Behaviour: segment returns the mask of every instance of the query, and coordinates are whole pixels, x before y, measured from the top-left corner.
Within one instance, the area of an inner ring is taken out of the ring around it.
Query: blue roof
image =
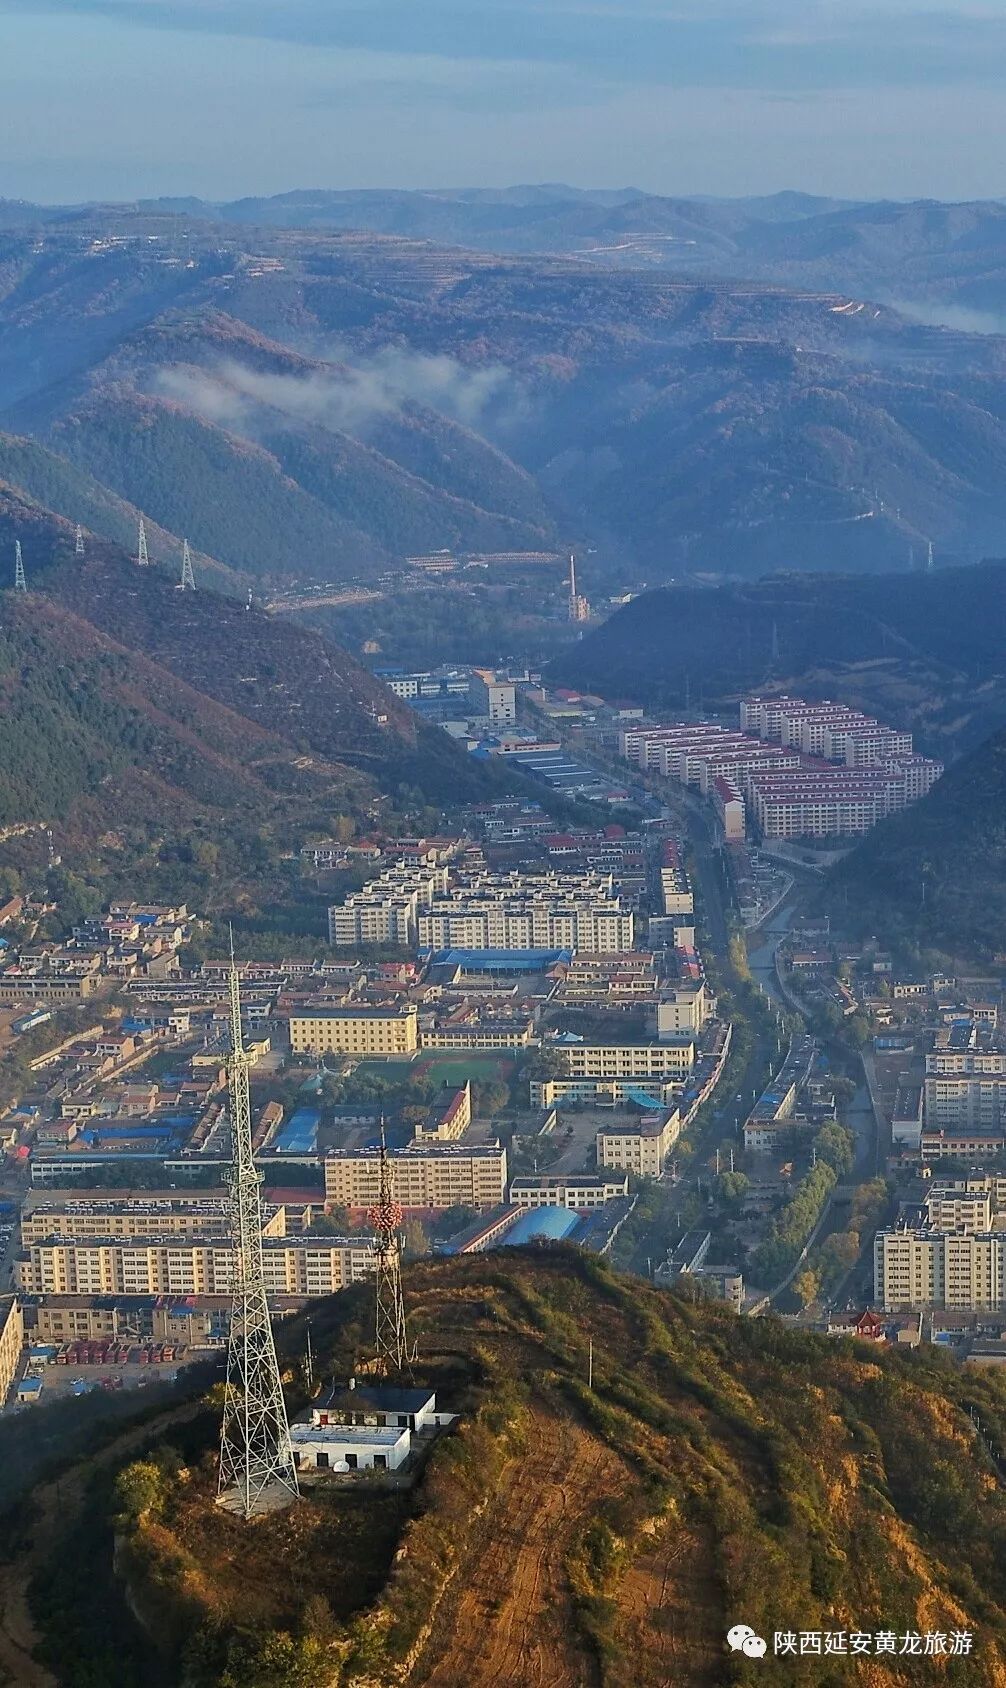
[[[277,1152],[290,1153],[310,1153],[315,1151],[317,1147],[318,1130],[321,1116],[316,1110],[301,1108],[295,1111],[273,1140],[272,1146]]]
[[[434,952],[432,959],[434,963],[460,967],[468,971],[541,971],[560,961],[572,960],[572,950],[526,949],[450,949]]]
[[[575,1230],[579,1222],[579,1215],[569,1209],[557,1207],[545,1207],[526,1211],[514,1224],[501,1240],[502,1246],[516,1246],[538,1240],[562,1240]]]

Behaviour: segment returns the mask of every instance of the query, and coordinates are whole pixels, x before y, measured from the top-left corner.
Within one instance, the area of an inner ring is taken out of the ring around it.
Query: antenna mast
[[[75,555],[79,557],[85,555],[85,549],[83,531],[81,524],[77,522],[75,533]]]
[[[143,517],[139,517],[137,552],[136,562],[138,566],[145,567],[149,565],[145,524]]]
[[[226,1374],[226,1396],[221,1435],[217,1502],[247,1519],[297,1499],[299,1490],[268,1306],[264,1277],[260,1184],[253,1158],[248,1072],[251,1061],[243,1046],[239,979],[232,943],[229,985],[231,1054],[228,1066],[232,1146],[232,1213],[234,1252],[231,1317]]]
[[[401,1275],[398,1234],[403,1218],[403,1207],[394,1197],[386,1142],[384,1122],[382,1117],[378,1204],[369,1211],[368,1220],[375,1232],[376,1285],[375,1308],[375,1329],[376,1371],[385,1377],[410,1373],[416,1350],[409,1350]]]
[[[195,584],[190,550],[188,539],[184,538],[183,545],[180,586],[180,591],[195,590]]]
[[[18,539],[15,543],[15,560],[14,591],[20,593],[27,593],[27,587],[22,555],[21,543]]]

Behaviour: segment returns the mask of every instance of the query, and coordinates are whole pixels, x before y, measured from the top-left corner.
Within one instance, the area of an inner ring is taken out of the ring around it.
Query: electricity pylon
[[[231,1194],[234,1255],[231,1316],[218,1479],[218,1503],[249,1518],[290,1503],[299,1492],[264,1280],[260,1179],[253,1160],[249,1080],[250,1058],[243,1046],[239,979],[232,948],[229,988],[231,1053],[228,1065],[232,1158]]]
[[[137,555],[136,560],[138,566],[149,566],[149,561],[145,525],[142,515],[139,520],[138,533]]]
[[[411,1373],[416,1351],[409,1348],[401,1274],[398,1233],[403,1221],[403,1206],[394,1198],[383,1119],[381,1129],[380,1174],[378,1203],[367,1213],[375,1234],[375,1370],[382,1375],[400,1377]]]
[[[14,587],[15,592],[26,593],[27,588],[20,540],[15,542],[15,564]]]
[[[184,538],[183,545],[180,585],[180,591],[195,590],[195,584],[190,550],[188,539]]]
[[[76,526],[75,537],[75,556],[83,556],[85,552],[84,538],[82,526],[78,523]]]

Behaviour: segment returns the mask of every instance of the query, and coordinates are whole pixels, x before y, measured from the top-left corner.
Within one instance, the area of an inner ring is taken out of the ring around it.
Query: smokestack
[[[569,560],[570,564],[569,585],[569,591],[571,600],[576,598],[575,562],[575,554],[571,552]]]

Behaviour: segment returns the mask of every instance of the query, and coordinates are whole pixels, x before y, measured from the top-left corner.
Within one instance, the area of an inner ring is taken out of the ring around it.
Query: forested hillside
[[[297,1506],[247,1526],[215,1506],[215,1415],[150,1427],[150,1446],[109,1453],[79,1517],[58,1514],[51,1483],[32,1494],[11,1537],[34,1576],[32,1602],[41,1655],[67,1688],[82,1688],[113,1656],[118,1688],[155,1688],[185,1680],[197,1688],[351,1688],[524,1688],[535,1681],[556,1688],[717,1688],[744,1683],[830,1688],[838,1681],[907,1688],[935,1680],[935,1661],[900,1650],[836,1668],[830,1656],[775,1656],[776,1632],[942,1633],[946,1643],[937,1679],[950,1685],[1003,1683],[1006,1580],[1001,1551],[1006,1499],[968,1411],[975,1406],[997,1442],[1006,1434],[1006,1391],[995,1369],[957,1369],[931,1348],[913,1352],[798,1333],[773,1319],[739,1319],[722,1306],[689,1303],[572,1249],[550,1247],[413,1264],[406,1289],[411,1330],[418,1342],[417,1381],[436,1387],[439,1407],[461,1413],[457,1431],[438,1442],[414,1491],[337,1483],[308,1491]],[[346,1379],[368,1347],[370,1295],[361,1287],[310,1309],[315,1377]],[[291,1369],[290,1406],[305,1404],[302,1322],[280,1332]],[[728,1650],[727,1629],[742,1620],[767,1641],[766,1656],[754,1660]],[[949,1637],[969,1633],[972,1651],[952,1655]],[[113,1571],[112,1519],[120,1539]]]
[[[1006,562],[988,562],[967,568],[865,578],[838,575],[774,576],[743,586],[669,588],[641,595],[553,662],[551,679],[606,695],[631,697],[658,708],[732,706],[745,692],[765,687],[816,696],[833,695],[915,729],[926,743],[947,757],[978,741],[1006,719],[1006,656],[1000,630],[1006,619]]]
[[[329,815],[348,800],[357,807],[379,790],[394,796],[404,788],[434,805],[492,788],[493,776],[435,731],[420,725],[410,711],[340,648],[318,635],[206,588],[183,594],[156,566],[142,572],[118,547],[90,538],[84,559],[75,557],[72,527],[10,492],[0,495],[0,555],[12,559],[15,535],[22,541],[31,588],[27,594],[0,593],[0,824],[47,819],[63,834],[92,836],[123,825],[176,825],[195,814],[216,816],[224,833],[260,805],[262,820],[285,799],[287,825],[309,806]]]
[[[900,942],[922,949],[938,949],[951,956],[978,954],[988,963],[1006,956],[1006,732],[999,732],[951,768],[923,801],[878,826],[832,874],[828,898],[838,918],[864,931],[877,932],[884,942]]]

